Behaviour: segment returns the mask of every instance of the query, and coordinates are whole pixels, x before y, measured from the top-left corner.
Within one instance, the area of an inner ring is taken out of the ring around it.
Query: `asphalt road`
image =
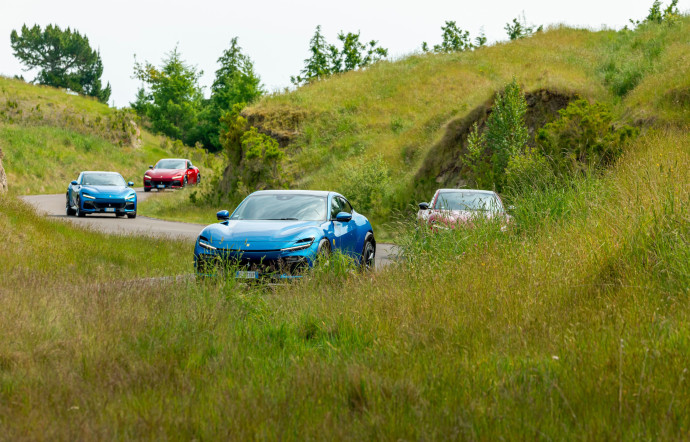
[[[48,217],[68,221],[78,225],[103,232],[127,235],[145,235],[195,241],[198,235],[205,225],[192,223],[175,222],[146,217],[138,215],[135,219],[117,218],[113,215],[87,215],[86,217],[66,216],[65,211],[65,194],[54,194],[52,195],[39,195],[23,196],[22,199],[35,207],[37,211]],[[376,253],[376,267],[382,267],[394,260],[395,248],[394,244],[378,243]],[[136,188],[137,196],[139,202],[151,197],[156,197],[156,192],[144,192],[142,188]]]

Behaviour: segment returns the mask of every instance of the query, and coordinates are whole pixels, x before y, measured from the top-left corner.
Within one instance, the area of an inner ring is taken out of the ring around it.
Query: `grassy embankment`
[[[219,160],[200,150],[177,146],[144,130],[140,129],[140,139],[136,141],[135,128],[131,123],[132,115],[111,108],[94,100],[67,94],[64,90],[27,84],[21,81],[0,77],[0,147],[4,153],[3,165],[7,173],[10,193],[15,195],[49,193],[63,193],[71,180],[75,179],[82,170],[111,170],[120,172],[127,181],[133,181],[136,186],[142,186],[143,173],[160,158],[177,156],[188,157],[197,163],[207,179],[211,177]]]
[[[4,339],[0,341],[0,423],[7,438],[114,438],[451,439],[686,439],[690,425],[689,359],[690,345],[690,123],[688,38],[685,22],[674,28],[649,30],[649,38],[667,32],[666,44],[649,67],[639,62],[644,74],[622,100],[616,100],[607,83],[591,88],[595,97],[612,97],[622,115],[646,122],[645,130],[611,170],[547,192],[521,196],[514,228],[503,234],[491,226],[429,237],[407,231],[399,236],[410,258],[371,275],[329,273],[327,268],[300,282],[268,291],[261,287],[239,288],[231,280],[155,288],[108,284],[99,297],[70,283],[68,277],[37,251],[55,250],[64,242],[50,234],[37,239],[7,226],[7,219],[31,219],[40,229],[71,229],[35,218],[11,199],[1,199],[4,240],[16,246],[6,248],[1,262],[17,260],[32,271],[1,273],[0,322]],[[118,269],[129,276],[145,256],[136,250],[101,265],[86,261],[95,279],[112,281]],[[616,34],[561,30],[538,36],[541,47],[548,47],[549,35],[582,35],[589,45],[604,41],[611,51],[599,58],[627,60]],[[150,268],[150,274],[172,274],[177,268],[168,266],[166,251]],[[115,253],[94,242],[66,256]],[[533,40],[514,43],[518,52]],[[336,86],[348,76],[333,79]]]
[[[285,172],[290,187],[298,188],[343,190],[351,172],[380,155],[384,158],[392,181],[383,206],[368,214],[378,231],[390,236],[392,228],[388,223],[400,211],[408,211],[411,204],[430,198],[439,180],[445,184],[449,177],[437,177],[428,165],[438,153],[432,148],[443,140],[454,121],[465,118],[484,104],[514,76],[527,92],[543,90],[566,95],[572,94],[610,104],[618,118],[629,123],[648,124],[659,118],[669,121],[681,119],[688,100],[682,87],[675,89],[668,84],[657,84],[635,89],[640,79],[647,78],[647,83],[664,81],[666,69],[677,70],[674,60],[684,59],[683,51],[687,48],[688,20],[684,19],[673,27],[650,27],[627,33],[608,31],[595,32],[565,28],[557,28],[524,40],[496,45],[471,52],[437,55],[414,55],[395,62],[379,63],[366,70],[332,77],[289,93],[267,96],[245,112],[264,129],[291,138]],[[220,207],[199,207],[182,195],[175,195],[152,211],[164,216],[179,207],[188,207],[193,212],[205,212],[209,221]],[[673,100],[682,102],[678,108],[669,104]]]

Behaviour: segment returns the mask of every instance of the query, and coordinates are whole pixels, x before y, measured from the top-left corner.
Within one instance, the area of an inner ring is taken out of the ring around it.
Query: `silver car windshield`
[[[155,167],[157,169],[186,169],[186,161],[184,160],[169,159],[165,159],[158,162]]]
[[[326,204],[327,200],[325,196],[304,195],[294,194],[264,194],[260,195],[250,196],[236,209],[231,218],[233,220],[288,220],[321,221],[326,219],[327,208]]]
[[[483,211],[502,212],[503,208],[501,202],[494,194],[486,193],[464,192],[444,192],[439,195],[434,207],[434,209],[439,210],[477,211]]]
[[[124,180],[119,174],[111,173],[88,173],[83,175],[81,185],[115,186],[125,187],[126,185]]]

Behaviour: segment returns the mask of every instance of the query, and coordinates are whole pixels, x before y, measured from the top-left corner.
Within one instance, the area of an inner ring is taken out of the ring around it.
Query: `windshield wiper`
[[[267,219],[270,220],[298,220],[298,218],[286,217],[282,218]]]

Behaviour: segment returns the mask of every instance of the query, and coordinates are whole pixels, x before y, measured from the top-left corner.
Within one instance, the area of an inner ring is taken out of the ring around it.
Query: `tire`
[[[328,239],[322,239],[318,246],[316,254],[315,261],[317,263],[321,261],[327,261],[331,253],[331,247],[330,243]]]
[[[77,202],[77,207],[76,212],[78,217],[85,217],[86,215],[86,213],[81,210],[81,202],[79,198],[78,198],[76,202]]]
[[[76,211],[70,207],[68,200],[66,203],[66,216],[74,216],[76,213]]]
[[[196,180],[196,185],[198,185],[201,181],[201,176],[202,175],[198,174]]]
[[[361,266],[362,270],[367,271],[374,270],[375,266],[375,258],[376,248],[374,243],[370,240],[366,240],[363,249],[362,253]]]
[[[136,212],[132,212],[134,213],[127,213],[127,217],[130,219],[132,219],[136,218]]]
[[[181,186],[182,188],[187,187],[188,181],[187,175],[186,177],[185,175],[184,180],[182,186]]]
[[[150,192],[151,188],[148,188],[144,187],[144,192]]]

